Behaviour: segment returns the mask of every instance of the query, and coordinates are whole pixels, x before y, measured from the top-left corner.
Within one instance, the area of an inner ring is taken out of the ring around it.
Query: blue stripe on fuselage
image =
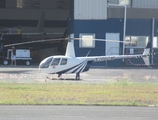
[[[74,69],[74,68],[79,66],[84,63],[84,61],[80,63],[79,64],[65,70],[59,71],[61,72],[53,73],[51,74],[62,74],[66,73],[71,70]]]

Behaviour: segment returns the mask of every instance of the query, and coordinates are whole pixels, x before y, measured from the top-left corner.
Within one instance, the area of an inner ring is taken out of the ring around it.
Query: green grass
[[[151,105],[158,106],[158,84],[140,83],[130,83],[126,81],[122,81],[122,82],[111,83],[94,85],[95,84],[84,84],[56,83],[47,83],[27,84],[17,83],[19,84],[7,83],[0,83],[0,104],[23,104],[28,105],[32,104],[55,105],[88,105],[107,105],[140,106],[146,106]]]

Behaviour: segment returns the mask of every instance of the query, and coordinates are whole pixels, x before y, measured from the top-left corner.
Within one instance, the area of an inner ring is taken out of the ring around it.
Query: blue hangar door
[[[105,55],[119,55],[120,53],[120,47],[119,43],[120,39],[120,33],[106,33],[106,40],[114,40],[119,42],[112,42],[106,41],[105,44],[106,49],[105,50]],[[106,60],[106,66],[108,66],[108,62]],[[112,60],[111,62],[113,62]],[[115,62],[116,64],[116,61]]]

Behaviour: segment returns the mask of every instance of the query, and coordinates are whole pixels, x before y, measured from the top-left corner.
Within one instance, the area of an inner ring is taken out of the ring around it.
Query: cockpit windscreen
[[[49,66],[49,65],[53,59],[53,57],[49,57],[44,60],[42,62],[39,67],[42,68],[48,68]]]

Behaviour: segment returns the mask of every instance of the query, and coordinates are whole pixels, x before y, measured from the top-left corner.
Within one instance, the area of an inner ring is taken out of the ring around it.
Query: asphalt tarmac
[[[10,106],[6,105],[4,106],[0,106],[0,118],[3,120],[157,120],[158,116],[157,112],[158,110],[158,108],[154,107],[120,107],[116,106],[109,107],[111,106],[38,106],[30,106],[16,105],[12,105]]]
[[[35,106],[37,105],[0,105],[0,119],[5,120],[82,120],[120,120],[158,120],[158,107],[137,107],[121,106],[123,107],[115,106],[60,106],[54,106],[50,105],[46,106],[41,105]],[[48,82],[46,83],[63,82],[77,83],[94,84],[102,84],[110,82],[116,82],[124,80],[131,82],[146,83],[144,82],[153,83],[158,83],[158,68],[149,68],[145,67],[141,68],[136,67],[132,68],[93,68],[86,72],[81,74],[81,80],[74,80],[75,75],[62,75],[63,80],[57,80],[57,75],[49,75],[42,73],[38,70],[38,66],[6,66],[0,65],[0,82],[13,83],[43,83]],[[46,77],[54,78],[52,79],[46,79]]]
[[[97,84],[101,84],[109,82],[113,82],[125,80],[131,82],[141,82],[158,83],[158,68],[150,68],[146,67],[140,68],[141,67],[125,68],[93,68],[91,69],[87,72],[81,73],[81,80],[74,80],[75,76],[74,74],[62,75],[63,80],[57,80],[57,75],[50,75],[43,73],[42,73],[38,70],[38,66],[6,66],[0,65],[0,80],[1,82],[16,83],[34,83],[55,82],[71,82],[82,83]],[[46,79],[47,77],[52,79]]]
[[[157,120],[158,118],[158,108],[156,107],[127,107],[121,106],[123,107],[107,106],[41,106],[38,105],[36,106],[11,105],[6,105],[4,106],[0,106],[0,119],[3,120]]]

